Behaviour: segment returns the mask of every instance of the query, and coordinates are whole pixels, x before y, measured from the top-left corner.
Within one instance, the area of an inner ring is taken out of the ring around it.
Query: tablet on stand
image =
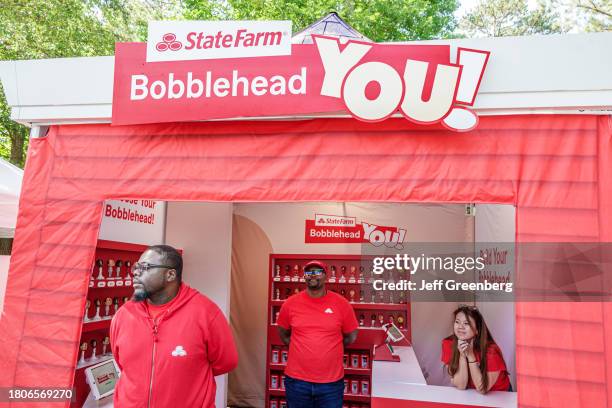
[[[120,371],[114,359],[109,359],[85,369],[85,374],[86,380],[90,387],[91,392],[82,408],[105,407],[112,407],[113,394],[115,389],[116,384],[120,376]]]

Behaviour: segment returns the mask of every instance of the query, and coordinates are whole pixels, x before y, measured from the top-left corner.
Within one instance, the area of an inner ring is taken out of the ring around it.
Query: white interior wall
[[[501,349],[510,375],[511,384],[516,392],[516,348],[515,325],[515,304],[511,302],[493,302],[479,301],[477,296],[476,305],[481,312],[494,339]],[[494,243],[515,243],[516,210],[514,206],[508,205],[485,204],[476,206],[476,226],[475,230],[476,248],[495,248]],[[510,270],[513,277],[514,258],[513,254],[507,257],[509,262],[505,264],[491,265],[487,266],[487,270],[503,276]],[[499,249],[506,249],[506,245]]]
[[[232,203],[176,202],[169,202],[167,207],[166,244],[182,249],[184,264],[183,278],[185,282],[205,295],[215,302],[229,319],[231,253]],[[217,386],[216,407],[225,407],[227,395],[227,375],[216,377]]]

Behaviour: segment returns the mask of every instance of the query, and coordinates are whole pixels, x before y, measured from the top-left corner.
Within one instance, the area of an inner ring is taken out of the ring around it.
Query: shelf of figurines
[[[93,335],[87,334],[86,339],[82,339],[79,348],[79,358],[77,362],[76,369],[82,369],[109,359],[113,358],[110,346],[110,338],[107,331],[97,335]]]
[[[107,297],[104,299],[97,298],[92,301],[89,297],[86,301],[83,322],[83,332],[95,331],[109,327],[112,318],[119,308],[129,300],[129,296],[121,297]]]
[[[105,261],[101,259],[97,259],[95,262],[89,284],[89,289],[100,288],[129,287],[133,286],[132,271],[132,262],[119,260],[109,259]]]
[[[327,277],[327,283],[351,284],[372,284],[375,280],[394,281],[398,281],[410,279],[410,274],[403,270],[389,270],[379,274],[373,272],[373,270],[366,272],[364,266],[358,266],[352,265],[348,267],[344,265],[338,268],[334,265],[330,265]],[[302,265],[295,264],[292,266],[285,263],[284,268],[279,264],[287,261],[281,259],[277,259],[272,276],[272,281],[290,283],[305,282],[304,276],[304,269],[305,263],[301,262]],[[334,262],[341,262],[341,260],[337,260]],[[345,261],[349,263],[355,261]]]
[[[398,306],[394,309],[398,310],[405,308],[409,298],[404,291],[387,291],[371,289],[365,284],[358,284],[361,286],[348,286],[345,284],[329,284],[325,284],[329,290],[339,294],[345,298],[353,305],[375,305]],[[305,283],[299,282],[273,282],[271,291],[272,297],[271,302],[281,302],[305,289]],[[362,307],[358,306],[357,308],[370,308],[364,306]],[[385,309],[393,310],[393,307]]]
[[[369,292],[363,289],[350,289],[346,290],[343,286],[337,287],[333,285],[328,285],[329,290],[337,293],[346,298],[352,306],[358,319],[360,328],[379,328],[386,323],[395,323],[400,329],[404,329],[408,325],[407,318],[407,311],[408,305],[403,292],[398,295],[393,292],[389,293],[382,291],[373,291]],[[301,292],[305,288],[305,284],[280,282],[281,283],[273,283],[272,289],[272,298],[269,302],[272,312],[272,325],[276,322],[278,312],[286,300],[292,296]]]
[[[384,330],[381,325],[377,325],[381,323],[373,323],[376,325],[372,326],[365,326],[365,322],[364,320],[364,325],[360,325],[358,328],[359,331],[368,332],[377,332],[384,333]],[[403,334],[406,335],[410,332],[409,331],[408,329],[402,325],[400,326],[402,327],[397,326]],[[274,322],[270,324],[270,327],[275,328],[278,326],[277,323]],[[372,322],[376,322],[375,320],[371,320]],[[393,322],[390,319],[388,321]]]
[[[406,309],[406,304],[388,304],[372,303],[350,302],[353,308],[357,310],[393,310],[402,311]],[[272,306],[281,306],[286,300],[272,300],[271,303]]]

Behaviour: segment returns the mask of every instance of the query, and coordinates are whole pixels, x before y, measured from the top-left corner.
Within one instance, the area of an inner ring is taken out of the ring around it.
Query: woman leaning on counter
[[[501,350],[494,341],[481,314],[475,306],[461,306],[453,312],[454,319],[453,334],[442,341],[442,354],[441,359],[451,379],[452,384],[459,389],[473,388],[484,394],[490,391],[512,391],[508,374]]]

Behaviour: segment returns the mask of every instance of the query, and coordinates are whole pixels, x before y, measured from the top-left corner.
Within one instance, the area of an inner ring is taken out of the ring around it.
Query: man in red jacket
[[[181,406],[210,408],[215,406],[216,385],[214,377],[229,372],[236,367],[238,359],[234,341],[228,324],[221,310],[208,298],[181,282],[183,258],[174,248],[164,245],[156,245],[148,248],[133,267],[134,281],[134,294],[132,299],[120,308],[113,318],[110,330],[112,353],[122,372],[114,394],[114,406],[118,408],[134,408],[153,407],[160,408]]]

